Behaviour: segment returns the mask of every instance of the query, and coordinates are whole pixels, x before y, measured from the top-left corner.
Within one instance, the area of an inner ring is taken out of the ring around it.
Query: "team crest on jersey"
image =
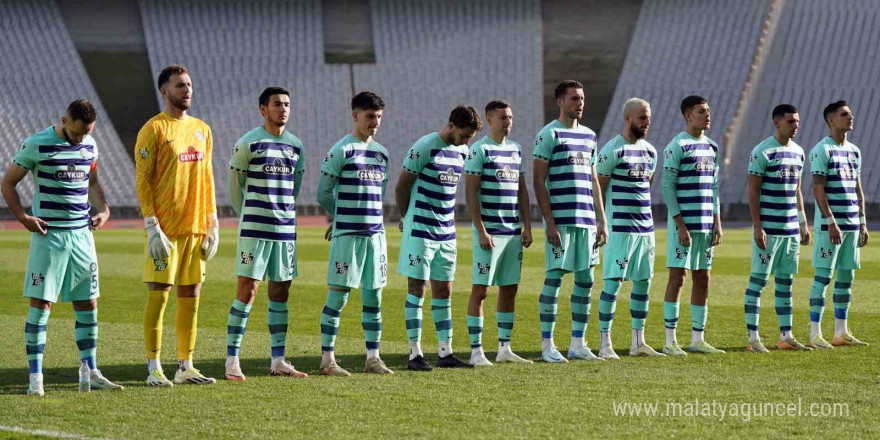
[[[841,178],[848,179],[853,179],[856,177],[856,173],[855,169],[848,164],[843,164],[838,170],[838,174]]]
[[[455,172],[455,171],[451,166],[444,172],[439,174],[438,178],[441,183],[456,184],[460,181],[460,174]]]
[[[348,263],[336,261],[338,262],[335,262],[335,267],[337,271],[337,274],[342,274],[342,275],[346,274],[347,271],[349,267]]]
[[[687,249],[683,249],[676,247],[675,250],[676,254],[676,258],[681,260],[686,258],[688,254],[688,250]]]
[[[60,181],[65,181],[69,182],[76,181],[81,181],[86,179],[86,171],[77,170],[75,165],[69,164],[65,170],[61,170],[57,171],[54,175],[55,180]]]
[[[375,169],[373,165],[367,165],[366,168],[357,172],[357,175],[360,180],[371,181],[380,181],[384,180],[385,173],[376,169]]]
[[[628,259],[618,259],[615,261],[619,268],[621,270],[625,270],[627,265],[628,265]]]
[[[167,259],[153,259],[153,263],[156,271],[158,272],[166,270],[167,266]]]
[[[263,171],[265,174],[282,175],[289,175],[293,173],[293,167],[287,164],[279,158],[277,158],[270,164],[265,164],[263,167]]]
[[[479,263],[478,261],[478,270],[480,274],[488,274],[491,265],[489,264]]]
[[[589,161],[589,157],[582,152],[578,151],[573,154],[569,155],[567,160],[570,165],[586,165]]]
[[[83,159],[87,159],[92,157],[92,155],[86,148],[82,148],[78,151],[80,151],[80,154]]]
[[[518,152],[517,151],[513,151],[512,153],[511,151],[511,158],[515,161],[519,160],[520,158],[520,156]]]
[[[199,141],[203,141],[205,140],[205,136],[201,130],[195,132],[195,138]]]
[[[820,250],[821,258],[830,258],[831,256],[831,249],[827,249],[823,247],[820,247]]]
[[[769,254],[765,254],[759,253],[758,256],[760,258],[761,262],[761,264],[766,265],[770,263],[771,257]]]
[[[508,181],[515,182],[519,177],[519,171],[511,170],[509,165],[505,165],[503,169],[496,170],[495,177],[500,181]]]
[[[410,254],[408,256],[410,264],[408,265],[413,266],[418,266],[421,264],[422,260],[421,256]]]
[[[698,171],[712,171],[714,168],[714,162],[711,158],[707,156],[703,156],[695,165],[695,169]]]
[[[564,254],[564,249],[561,247],[551,247],[551,251],[554,255],[554,259],[561,259]]]
[[[848,159],[850,163],[853,167],[856,167],[858,161],[857,159],[857,155],[853,153],[849,153],[851,154],[848,154]]]
[[[241,252],[240,256],[241,258],[241,263],[245,265],[248,265],[253,261],[254,257],[253,253],[247,252]]]
[[[44,280],[44,275],[41,273],[31,273],[32,285],[33,286],[40,286],[43,284]]]
[[[794,165],[790,165],[786,166],[782,166],[779,171],[778,174],[780,178],[784,178],[791,179],[798,177],[798,172]]]
[[[283,154],[288,158],[293,158],[296,154],[294,148],[290,146],[288,146],[283,150]]]
[[[643,164],[637,164],[627,172],[629,176],[635,178],[648,178],[651,174],[651,170]]]
[[[196,150],[194,146],[188,146],[187,151],[179,154],[179,161],[184,163],[193,162],[200,162],[205,160],[205,154],[202,152]]]

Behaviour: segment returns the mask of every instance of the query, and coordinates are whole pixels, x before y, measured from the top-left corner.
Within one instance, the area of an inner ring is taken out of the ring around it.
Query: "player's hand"
[[[159,222],[156,217],[149,217],[144,219],[145,223],[145,228],[147,233],[148,243],[148,255],[153,259],[164,260],[170,255],[170,251],[174,249],[174,245],[160,228]]]
[[[98,213],[90,218],[90,223],[89,228],[92,230],[96,230],[101,229],[104,224],[109,220],[110,213],[108,209],[107,211]]]
[[[219,222],[215,213],[214,216],[208,219],[208,228],[201,244],[202,253],[206,261],[211,260],[216,255],[219,245]]]
[[[754,241],[758,248],[762,250],[766,250],[766,234],[763,228],[757,226],[753,228]],[[713,239],[714,242],[714,236]]]
[[[836,222],[832,222],[828,226],[829,238],[833,245],[840,245],[842,242],[842,234],[840,229]],[[861,241],[861,236],[860,239]]]
[[[713,227],[713,231],[712,244],[713,247],[721,244],[723,236],[722,227],[720,222],[716,221]],[[766,241],[765,246],[766,248]]]
[[[484,227],[482,231],[478,231],[478,238],[480,247],[485,250],[489,250],[495,247],[494,241],[490,235],[486,231]]]
[[[31,232],[38,233],[45,235],[47,234],[48,223],[45,221],[39,218],[25,214],[24,218],[19,221],[25,228]]]
[[[811,234],[808,225],[805,223],[800,223],[800,239],[801,237],[800,245],[809,245],[811,241]]]
[[[604,222],[597,225],[597,246],[602,247],[607,244],[608,232],[607,228]]]
[[[524,228],[522,231],[522,237],[521,235],[522,242],[522,246],[525,248],[529,248],[533,242],[533,240],[532,233],[530,228]]]
[[[546,226],[546,231],[547,242],[556,247],[561,247],[561,236],[558,229],[555,224],[548,223]]]
[[[862,223],[859,233],[859,247],[863,247],[868,244],[869,240],[869,233],[866,225]]]
[[[333,224],[329,225],[325,233],[324,237],[326,241],[331,241],[332,234],[333,230]]]
[[[678,242],[682,247],[687,248],[691,246],[691,236],[687,228],[683,223],[679,225],[678,224],[676,234],[677,232]]]

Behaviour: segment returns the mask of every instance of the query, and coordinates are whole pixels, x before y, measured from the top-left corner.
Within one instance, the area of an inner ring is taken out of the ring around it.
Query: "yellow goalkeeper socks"
[[[198,307],[199,303],[199,297],[178,297],[178,307],[176,317],[176,329],[178,341],[178,359],[185,361],[191,360],[195,345]]]
[[[147,304],[144,312],[143,323],[144,337],[147,354],[147,359],[158,359],[160,355],[162,336],[162,331],[164,311],[169,297],[169,291],[148,291],[148,295]]]

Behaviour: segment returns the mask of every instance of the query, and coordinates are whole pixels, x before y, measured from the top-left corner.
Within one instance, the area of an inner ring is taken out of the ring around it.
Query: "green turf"
[[[749,231],[731,229],[716,254],[706,339],[729,354],[712,357],[692,355],[685,358],[635,359],[625,356],[630,341],[627,283],[621,291],[613,340],[621,356],[620,362],[517,365],[500,365],[474,371],[438,371],[419,375],[405,370],[407,348],[404,322],[405,280],[396,273],[399,232],[389,231],[390,281],[384,292],[383,358],[397,374],[388,378],[356,373],[351,378],[325,378],[315,375],[320,359],[319,320],[325,297],[327,243],[322,238],[323,228],[299,228],[299,276],[292,288],[287,356],[299,368],[314,375],[306,380],[269,377],[265,287],[255,303],[241,350],[247,382],[222,381],[211,387],[179,386],[169,390],[144,387],[145,369],[141,324],[145,295],[140,281],[142,241],[140,230],[102,231],[96,234],[101,271],[99,366],[107,376],[127,386],[125,392],[76,392],[77,353],[74,342],[71,307],[61,303],[51,314],[45,364],[46,397],[25,396],[27,372],[22,333],[28,302],[20,296],[29,238],[25,232],[0,231],[0,332],[0,437],[12,435],[1,428],[11,426],[110,438],[373,437],[481,438],[488,437],[644,437],[647,433],[664,437],[768,438],[786,434],[811,437],[872,437],[880,434],[878,423],[878,346],[880,342],[880,300],[875,294],[880,286],[880,251],[873,245],[862,251],[862,269],[857,272],[850,316],[853,333],[875,345],[808,353],[773,352],[762,356],[746,354],[742,298],[749,266]],[[234,275],[235,230],[222,230],[221,249],[209,266],[202,294],[196,364],[204,373],[222,378],[225,353],[225,323],[236,283]],[[651,417],[615,416],[613,403],[660,403],[661,414],[667,402],[693,405],[697,403],[801,403],[801,417],[770,417],[696,416]],[[541,357],[537,301],[543,278],[543,239],[536,230],[537,242],[526,253],[513,342],[515,351],[533,360]],[[465,318],[470,276],[470,230],[462,227],[453,313],[456,351],[467,359],[469,350]],[[342,366],[359,372],[364,360],[359,295],[355,293],[344,312],[336,352]],[[802,342],[808,340],[808,293],[813,272],[809,262],[811,249],[804,249],[801,274],[795,281],[795,334]],[[646,338],[658,349],[663,343],[662,296],[667,278],[659,251]],[[556,344],[567,348],[570,319],[568,301],[573,279],[566,277],[561,295]],[[174,318],[176,301],[172,299],[168,305],[163,352],[167,371],[173,371],[175,349]],[[771,284],[763,296],[762,329],[766,343],[777,339]],[[811,417],[807,415],[811,403],[845,403],[849,417]],[[496,345],[493,290],[487,305],[484,342],[491,360]],[[431,361],[436,357],[435,332],[427,310],[422,343]],[[597,347],[597,315],[600,280],[595,286],[587,340]],[[678,339],[689,341],[690,314],[686,294]],[[824,333],[832,334],[833,315],[829,290]],[[665,249],[665,232],[658,230],[658,249]]]

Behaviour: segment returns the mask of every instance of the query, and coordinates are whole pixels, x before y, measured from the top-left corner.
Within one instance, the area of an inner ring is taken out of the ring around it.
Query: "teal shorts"
[[[239,237],[237,246],[235,275],[261,281],[267,279],[274,282],[285,282],[290,281],[297,276],[296,259],[296,245],[294,241],[273,241],[244,237]]]
[[[752,249],[751,272],[759,274],[794,275],[798,273],[798,261],[800,253],[800,236],[767,236],[766,250],[760,250],[752,239]]]
[[[506,286],[519,284],[521,275],[523,252],[522,239],[521,235],[492,235],[495,247],[488,250],[480,248],[478,235],[473,233],[473,273],[472,277],[474,285],[493,286]]]
[[[63,302],[84,301],[99,297],[98,264],[92,232],[86,228],[75,230],[65,230],[49,229],[46,235],[32,233],[27,269],[25,275],[23,292],[25,297],[38,299],[54,303],[60,298]]]
[[[556,247],[545,241],[545,271],[556,270],[562,270],[566,272],[581,272],[599,264],[599,249],[597,241],[597,232],[595,228],[585,227],[559,227],[562,246]]]
[[[602,274],[603,279],[642,280],[650,280],[653,276],[654,271],[655,241],[653,233],[647,234],[616,233],[611,231],[608,242],[604,247],[604,262]]]
[[[842,232],[842,242],[839,246],[831,244],[828,233],[819,231],[815,233],[815,241],[813,247],[813,265],[815,268],[853,270],[860,268],[860,249],[858,244],[859,238],[859,231],[850,231]]]
[[[707,270],[711,269],[714,253],[714,248],[712,245],[712,232],[691,232],[691,247],[683,247],[679,244],[678,239],[677,231],[673,225],[667,231],[668,236],[667,241],[667,268],[681,268],[689,270]]]
[[[331,241],[327,280],[327,285],[351,288],[381,289],[387,284],[387,251],[386,240],[384,231],[370,235],[344,235],[333,237]]]
[[[409,236],[405,233],[402,239],[397,272],[406,277],[420,280],[453,281],[455,274],[457,253],[456,240],[442,241],[435,241]]]

